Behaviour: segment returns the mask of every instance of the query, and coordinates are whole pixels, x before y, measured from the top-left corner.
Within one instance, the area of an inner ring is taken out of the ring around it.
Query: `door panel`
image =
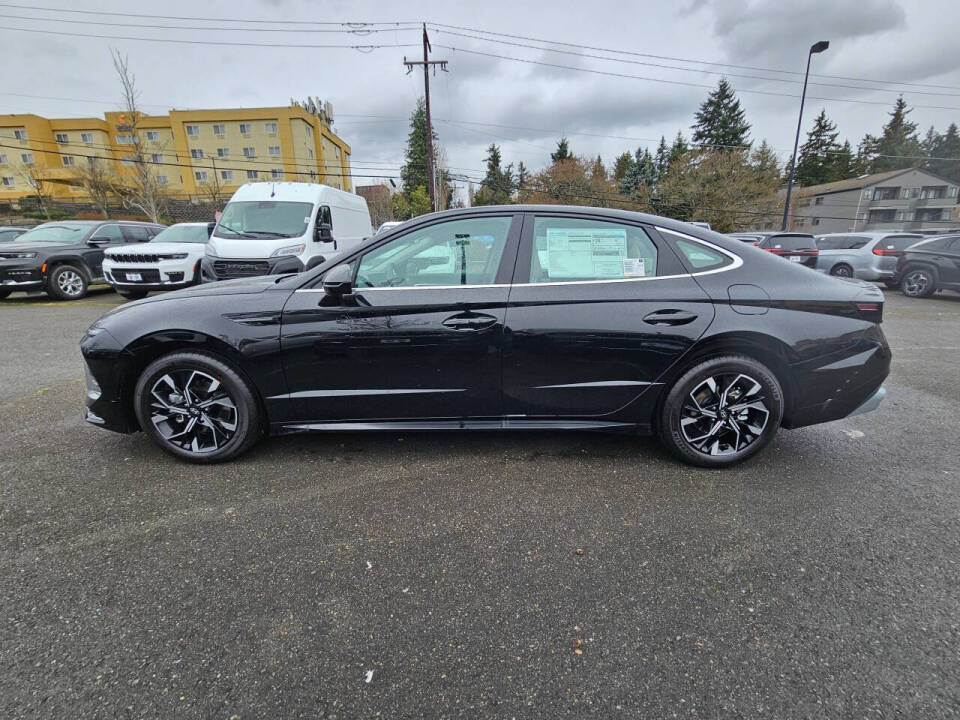
[[[517,264],[517,276],[506,314],[503,365],[504,411],[507,416],[559,417],[610,416],[623,409],[656,384],[663,372],[679,359],[708,328],[714,317],[713,305],[698,283],[684,271],[665,241],[651,233],[650,239],[656,246],[656,276],[583,282],[526,282],[542,271],[536,267],[547,259],[542,246],[536,256],[533,224],[528,218]],[[646,422],[646,418],[629,418],[629,410],[622,419]],[[626,267],[634,250],[627,250]]]

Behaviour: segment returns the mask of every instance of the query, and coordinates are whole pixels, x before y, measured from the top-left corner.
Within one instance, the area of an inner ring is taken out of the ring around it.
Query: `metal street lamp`
[[[795,174],[795,169],[804,105],[811,60],[813,54],[818,54],[823,52],[829,48],[829,41],[819,41],[811,46],[809,50],[803,87],[797,128],[786,195],[786,200],[782,223],[781,231],[786,231],[787,227],[792,187]]]

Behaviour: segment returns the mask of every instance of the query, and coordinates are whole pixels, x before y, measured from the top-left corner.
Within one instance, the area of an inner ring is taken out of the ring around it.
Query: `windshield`
[[[182,224],[168,227],[155,236],[150,242],[194,243],[206,243],[209,238],[207,227],[206,225],[186,225]]]
[[[300,237],[305,233],[311,218],[313,208],[312,203],[263,201],[242,201],[228,203],[216,227],[214,236],[227,239],[247,238],[252,239]]]
[[[92,227],[84,225],[63,225],[42,225],[17,237],[13,242],[24,243],[37,243],[35,242],[70,244],[81,243]]]

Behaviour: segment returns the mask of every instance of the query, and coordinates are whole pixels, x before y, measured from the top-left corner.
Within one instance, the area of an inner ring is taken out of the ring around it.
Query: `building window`
[[[914,219],[914,211],[910,210],[905,210],[903,213],[903,220],[906,221],[913,221]]]
[[[958,187],[956,186],[950,186],[949,191],[948,193],[949,197],[957,197],[958,195]]]
[[[203,182],[207,180],[207,171],[195,171],[194,176],[195,174],[195,180]]]
[[[240,123],[239,127],[240,133],[244,136],[249,136],[251,133],[251,124],[247,123]]]
[[[220,137],[225,135],[225,124],[213,124],[213,130],[214,134]]]
[[[926,186],[921,189],[920,196],[921,199],[943,199],[947,197],[947,186],[944,185],[940,186]]]
[[[83,143],[90,144],[94,142],[94,138],[93,133],[87,132],[83,132],[85,133],[81,133],[81,139]]]
[[[64,167],[75,167],[75,157],[68,155],[63,155],[62,158],[62,163]]]
[[[202,149],[195,148],[190,150],[191,158],[196,159],[201,159],[204,157]]]
[[[821,195],[820,197],[816,197],[815,200],[814,204],[817,205],[822,205],[824,200],[824,199]]]
[[[24,129],[14,129],[14,135],[15,139],[22,141],[26,141],[28,138],[27,131]]]
[[[151,154],[151,161],[154,163],[159,164],[163,163],[163,155],[158,153],[153,153],[155,154]]]
[[[880,209],[876,210],[870,210],[868,219],[869,223],[886,223],[895,222],[896,211],[893,209]]]
[[[916,220],[919,222],[931,222],[943,220],[943,209],[939,208],[933,209],[922,209],[916,211]]]
[[[872,199],[875,200],[894,200],[899,198],[900,194],[900,187],[879,187],[874,189]]]
[[[3,186],[8,187],[15,187],[15,179],[12,177],[3,177],[2,182]]]
[[[276,134],[278,131],[278,122],[266,122],[264,125],[264,131],[269,134]]]
[[[820,223],[820,218],[818,217],[813,217],[811,221],[811,225],[814,226],[818,226]]]
[[[221,178],[224,180],[233,180],[233,171],[231,170],[224,170],[222,171],[221,172]]]
[[[69,144],[69,138],[67,133],[55,133],[56,142],[60,144]]]
[[[133,136],[129,134],[118,134],[116,137],[116,143],[125,145],[129,144],[133,144]]]
[[[276,179],[283,179],[283,169],[271,169],[271,178]]]
[[[32,153],[21,153],[21,160],[24,164],[31,165],[34,163],[34,157]]]
[[[243,156],[246,158],[253,158],[256,156],[255,147],[243,147]]]
[[[156,177],[156,181],[158,185],[168,185],[169,183],[167,176],[163,175],[157,175]]]
[[[256,170],[248,170],[247,169],[246,174],[247,179],[257,179],[259,175],[258,171]]]
[[[217,156],[220,158],[228,158],[230,153],[228,148],[217,148]]]
[[[199,125],[189,124],[185,126],[186,135],[189,137],[199,137]]]
[[[268,146],[268,154],[271,156],[280,156],[281,152],[280,150],[280,146]]]
[[[5,154],[0,154],[0,164],[6,165],[8,161],[7,160],[7,155]]]

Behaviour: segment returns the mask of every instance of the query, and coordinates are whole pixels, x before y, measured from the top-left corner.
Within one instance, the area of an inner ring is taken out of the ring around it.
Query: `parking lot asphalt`
[[[895,354],[886,403],[875,413],[779,434],[772,446],[752,461],[724,472],[690,468],[669,459],[653,440],[590,434],[360,434],[274,438],[228,466],[200,467],[180,463],[151,445],[143,435],[118,436],[81,421],[82,369],[77,343],[87,325],[121,298],[103,291],[69,305],[15,294],[0,305],[0,718],[251,718],[458,717],[943,718],[960,716],[960,325],[960,294],[915,301],[889,292],[883,326]]]

